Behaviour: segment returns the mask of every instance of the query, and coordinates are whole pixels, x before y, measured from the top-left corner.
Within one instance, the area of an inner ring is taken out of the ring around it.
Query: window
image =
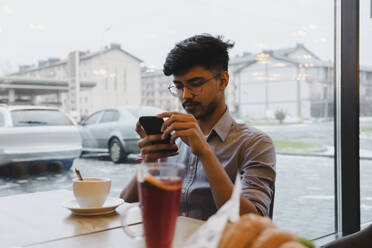
[[[5,125],[4,115],[0,112],[0,127],[4,127]]]
[[[360,135],[360,198],[361,223],[362,227],[366,226],[370,223],[372,223],[372,189],[371,185],[372,169],[372,144],[371,146],[372,138],[372,119],[371,121],[372,113],[372,87],[371,89],[372,81],[372,53],[369,45],[372,44],[372,38],[371,33],[372,23],[369,17],[369,11],[371,8],[371,0],[360,0],[360,6],[360,69],[361,67],[360,76],[360,125],[359,129]]]
[[[372,95],[372,88],[368,88],[370,87],[366,88],[365,93],[365,97],[371,97]]]
[[[114,85],[115,89],[116,91],[117,89],[117,83],[118,85],[117,76],[117,68],[115,68],[114,81],[115,87]]]
[[[89,125],[96,124],[102,113],[103,112],[98,112],[96,113],[95,113],[91,116],[85,121],[85,125]]]
[[[126,68],[124,68],[123,73],[123,90],[124,92],[127,91],[127,75]]]
[[[11,111],[11,115],[13,123],[13,126],[17,127],[36,126],[54,126],[73,125],[73,123],[61,112],[57,110],[29,109],[22,110],[15,110]]]
[[[101,123],[110,122],[114,122],[118,120],[119,118],[119,113],[117,111],[109,110],[110,111],[105,111],[103,116],[100,122]]]
[[[3,0],[0,5],[0,17],[2,21],[0,33],[8,39],[0,39],[0,47],[4,47],[0,61],[0,79],[14,73],[19,78],[26,78],[28,83],[36,86],[14,92],[17,99],[34,99],[42,106],[61,88],[61,84],[70,81],[73,65],[67,58],[71,48],[79,48],[81,88],[83,114],[94,113],[85,122],[85,126],[100,122],[110,122],[119,119],[119,115],[107,110],[124,105],[139,106],[143,103],[166,111],[184,111],[178,99],[171,97],[166,86],[172,79],[163,75],[162,68],[166,55],[176,42],[191,35],[207,32],[216,35],[221,34],[235,42],[235,46],[230,52],[229,72],[230,80],[226,92],[226,102],[235,120],[257,128],[270,135],[275,144],[277,152],[277,173],[274,220],[279,227],[292,231],[301,236],[314,239],[336,232],[336,199],[335,158],[334,127],[338,124],[334,115],[337,105],[335,101],[334,56],[335,4],[342,1],[326,0],[300,1],[296,0],[224,1],[175,1],[169,0],[144,3],[135,0],[129,4],[110,0],[105,4],[93,0],[88,12],[85,4],[70,0],[52,2],[43,0],[17,1]],[[361,224],[372,222],[372,189],[370,185],[372,162],[372,103],[370,85],[372,85],[371,37],[370,0],[360,0],[360,83],[361,87],[360,96],[360,144]],[[83,158],[75,158],[74,165],[92,176],[99,173],[112,179],[112,196],[116,197],[135,172],[135,159],[126,160],[126,166],[116,167],[110,161]],[[66,183],[62,185],[51,176],[44,185],[32,178],[27,183],[39,185],[25,189],[17,180],[0,190],[0,195],[22,193],[69,187],[70,178],[66,177]],[[65,122],[62,116],[55,113],[49,118],[42,112],[30,113],[15,113],[17,125],[48,125]],[[79,96],[69,92],[62,92],[59,100],[61,107],[72,118],[80,122],[79,109],[72,112],[70,104]],[[142,115],[155,115],[155,110],[143,111],[133,109],[130,113],[120,111],[120,120],[133,120]],[[38,61],[57,54],[64,63],[44,69],[37,66]],[[67,12],[72,13],[65,29],[57,28]],[[83,31],[80,42],[70,41],[71,34]],[[47,76],[48,72],[58,70],[58,80]],[[28,65],[29,70],[21,73],[15,65]],[[170,6],[177,8],[177,13],[162,11]],[[88,147],[94,149],[107,148],[107,141],[102,141],[101,147]],[[10,95],[0,88],[0,99]],[[83,146],[89,146],[94,143],[85,142],[88,135],[83,137]],[[112,41],[121,41],[123,46],[112,45]],[[44,23],[29,24],[26,20],[33,20]],[[45,47],[45,35],[51,37]],[[130,15],[121,15],[124,8]],[[12,17],[5,16],[6,12],[12,12]],[[90,20],[89,25],[81,20]],[[93,125],[87,129],[98,128]],[[134,131],[132,126],[126,130]],[[7,36],[10,31],[15,35]],[[161,17],[156,13],[165,13]]]

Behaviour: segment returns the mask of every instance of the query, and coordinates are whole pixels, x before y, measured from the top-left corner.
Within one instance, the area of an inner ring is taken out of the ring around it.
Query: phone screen
[[[144,129],[147,135],[160,134],[162,134],[161,129],[162,125],[164,122],[164,120],[155,116],[143,116],[139,118],[139,121],[141,125]],[[167,139],[156,142],[154,142],[154,144],[158,143],[169,144],[170,142],[170,134],[167,138]]]

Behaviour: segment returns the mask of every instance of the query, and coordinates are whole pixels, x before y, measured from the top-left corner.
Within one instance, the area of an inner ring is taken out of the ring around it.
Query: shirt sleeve
[[[276,162],[275,149],[272,141],[270,137],[264,134],[260,134],[255,138],[246,143],[243,149],[243,162],[240,170],[242,182],[242,195],[254,204],[259,212],[264,216],[269,216],[271,202],[273,198],[276,174],[275,167]]]

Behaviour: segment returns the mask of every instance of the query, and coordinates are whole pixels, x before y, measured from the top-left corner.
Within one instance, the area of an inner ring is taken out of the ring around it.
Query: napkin
[[[212,216],[195,232],[187,239],[183,247],[184,248],[217,248],[224,229],[228,221],[236,222],[239,218],[240,205],[241,183],[240,174],[238,173],[236,177],[235,183],[232,195],[230,199]]]

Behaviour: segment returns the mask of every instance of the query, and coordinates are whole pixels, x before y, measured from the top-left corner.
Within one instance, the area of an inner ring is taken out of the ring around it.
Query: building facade
[[[278,113],[284,113],[287,120],[298,121],[314,118],[328,118],[333,117],[334,89],[333,74],[333,62],[322,60],[302,44],[298,44],[291,48],[272,50],[265,50],[257,54],[247,53],[231,58],[229,64],[230,79],[225,96],[230,112],[236,117],[244,120],[275,119]],[[167,77],[159,70],[146,68],[142,72],[141,80],[142,88],[141,94],[142,104],[155,106],[166,110],[179,111],[183,108],[175,98],[171,96],[166,89],[172,77]],[[372,104],[372,69],[361,65],[360,72],[360,88],[361,110],[364,103],[367,106]],[[368,114],[367,107],[360,114],[372,116],[372,110]]]
[[[119,44],[112,44],[101,51],[92,53],[90,52],[79,52],[78,65],[77,76],[80,81],[96,82],[96,86],[89,90],[81,91],[79,95],[80,115],[85,116],[100,109],[121,105],[139,105],[141,102],[141,77],[140,66],[141,60],[122,49]],[[19,72],[13,74],[10,76],[46,79],[70,80],[72,76],[69,66],[68,60],[60,60],[55,58],[51,58],[45,61],[39,61],[38,66],[21,66]],[[51,102],[61,102],[63,108],[68,111],[69,109],[69,93],[64,93],[60,95],[41,96],[40,102],[46,103]]]
[[[253,54],[247,53],[231,59],[230,64],[230,84],[234,84],[230,105],[234,106],[234,115],[240,118],[247,119],[275,119],[276,114],[280,112],[284,113],[288,119],[296,121],[301,121],[305,119],[318,118],[328,118],[333,117],[334,89],[334,80],[333,62],[322,60],[302,44],[297,44],[295,47],[275,50],[265,50],[257,54]],[[361,66],[360,71],[360,95],[361,103],[365,102],[371,105],[372,81],[372,68]],[[361,115],[367,115],[361,111]]]
[[[172,77],[168,77],[163,74],[162,70],[155,69],[151,68],[143,68],[141,76],[141,105],[155,106],[166,111],[184,111],[177,97],[171,95],[168,89],[168,84],[172,81]]]

